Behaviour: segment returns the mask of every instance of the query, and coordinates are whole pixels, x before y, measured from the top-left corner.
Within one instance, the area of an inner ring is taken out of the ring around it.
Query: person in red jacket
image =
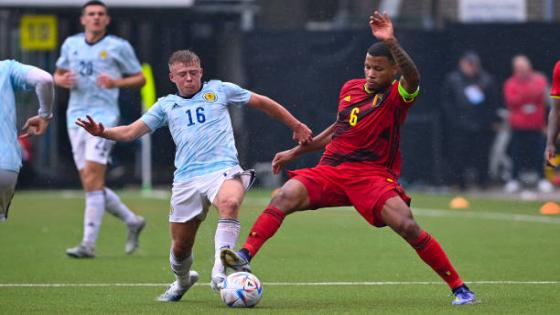
[[[543,163],[541,149],[545,140],[544,136],[546,108],[547,80],[544,75],[533,70],[530,60],[524,55],[516,55],[512,60],[513,75],[505,81],[503,91],[505,104],[509,112],[508,121],[512,131],[511,146],[511,154],[513,162],[513,168],[512,179],[506,183],[504,188],[506,192],[513,193],[522,188],[520,177],[521,172],[532,172],[539,176],[538,189],[542,192],[551,192],[553,188],[551,183],[543,178]]]

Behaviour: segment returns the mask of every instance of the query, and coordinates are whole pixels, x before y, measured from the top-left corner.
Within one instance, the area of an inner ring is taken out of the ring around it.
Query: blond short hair
[[[178,50],[180,51],[175,51],[170,57],[168,63],[168,65],[170,69],[173,64],[180,63],[188,65],[193,64],[199,65],[199,67],[201,63],[200,59],[197,54],[189,50]]]

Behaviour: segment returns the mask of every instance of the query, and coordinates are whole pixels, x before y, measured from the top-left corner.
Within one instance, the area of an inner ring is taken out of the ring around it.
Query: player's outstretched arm
[[[142,119],[137,120],[131,124],[123,126],[119,126],[111,128],[105,128],[102,123],[95,122],[92,118],[88,115],[86,120],[78,118],[75,123],[79,126],[83,128],[91,134],[95,136],[101,137],[112,140],[117,141],[132,141],[136,139],[149,132],[150,132],[150,128],[146,125]]]
[[[323,149],[331,140],[335,129],[335,124],[333,123],[318,135],[312,139],[312,141],[305,145],[299,145],[291,149],[280,152],[276,154],[272,162],[272,170],[274,174],[278,174],[286,163],[295,159],[304,153],[311,152]]]
[[[293,132],[293,139],[300,144],[308,144],[312,139],[312,131],[308,127],[293,116],[290,112],[277,102],[265,96],[254,93],[253,92],[248,103],[248,105],[264,112],[271,117],[280,121],[290,128]]]
[[[386,11],[382,14],[376,11],[370,17],[369,24],[373,35],[379,40],[385,43],[389,47],[390,51],[398,66],[402,76],[401,80],[401,84],[407,92],[414,93],[418,88],[420,80],[420,75],[418,70],[411,58],[400,45],[395,36],[392,22]]]
[[[553,103],[550,111],[548,116],[547,137],[546,145],[544,154],[545,162],[547,166],[556,167],[555,163],[552,161],[556,153],[556,143],[559,133],[559,128],[558,124],[560,120],[559,118],[560,114],[560,99],[553,99]]]

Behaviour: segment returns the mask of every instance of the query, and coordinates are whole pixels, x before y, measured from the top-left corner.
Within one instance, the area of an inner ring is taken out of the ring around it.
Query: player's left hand
[[[23,133],[18,137],[25,138],[36,135],[41,135],[45,133],[48,127],[49,123],[49,119],[42,117],[41,117],[37,115],[32,117],[27,120],[22,128]]]
[[[277,174],[281,171],[285,164],[294,159],[294,155],[292,150],[287,150],[277,153],[274,157],[272,163],[272,170],[273,174]]]
[[[554,168],[558,166],[553,162],[556,152],[556,147],[553,145],[547,145],[545,149],[544,156],[545,162],[545,166],[549,167],[553,167]]]
[[[112,79],[109,75],[105,74],[100,74],[97,78],[96,82],[98,86],[99,86],[106,89],[111,89],[116,87],[115,80]]]
[[[385,41],[394,39],[394,31],[392,22],[390,18],[385,11],[382,15],[379,11],[375,11],[371,17],[370,15],[369,22],[370,28],[373,34],[377,39],[381,41]]]
[[[312,132],[310,128],[306,125],[302,123],[299,123],[293,132],[293,140],[297,141],[299,145],[300,144],[303,145],[307,144],[312,141]]]
[[[87,120],[84,120],[80,118],[77,119],[75,123],[79,126],[83,128],[89,133],[95,136],[102,137],[105,130],[105,129],[102,123],[98,123],[93,120],[91,116],[87,115]]]

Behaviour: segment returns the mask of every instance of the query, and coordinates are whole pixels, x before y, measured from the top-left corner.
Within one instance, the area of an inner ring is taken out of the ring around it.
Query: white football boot
[[[66,251],[67,255],[73,258],[94,258],[95,256],[95,251],[94,247],[83,245],[85,244],[81,244],[77,246],[72,248],[68,248]]]
[[[131,254],[138,248],[139,244],[139,236],[141,232],[144,228],[146,224],[146,222],[144,218],[140,216],[137,216],[137,222],[133,224],[127,226],[128,228],[128,234],[127,241],[125,247],[125,253],[127,254]]]
[[[158,301],[167,302],[175,302],[179,301],[182,297],[199,279],[199,274],[195,271],[191,270],[189,273],[189,284],[186,286],[181,286],[178,281],[174,281],[168,288],[164,293],[157,298]]]

